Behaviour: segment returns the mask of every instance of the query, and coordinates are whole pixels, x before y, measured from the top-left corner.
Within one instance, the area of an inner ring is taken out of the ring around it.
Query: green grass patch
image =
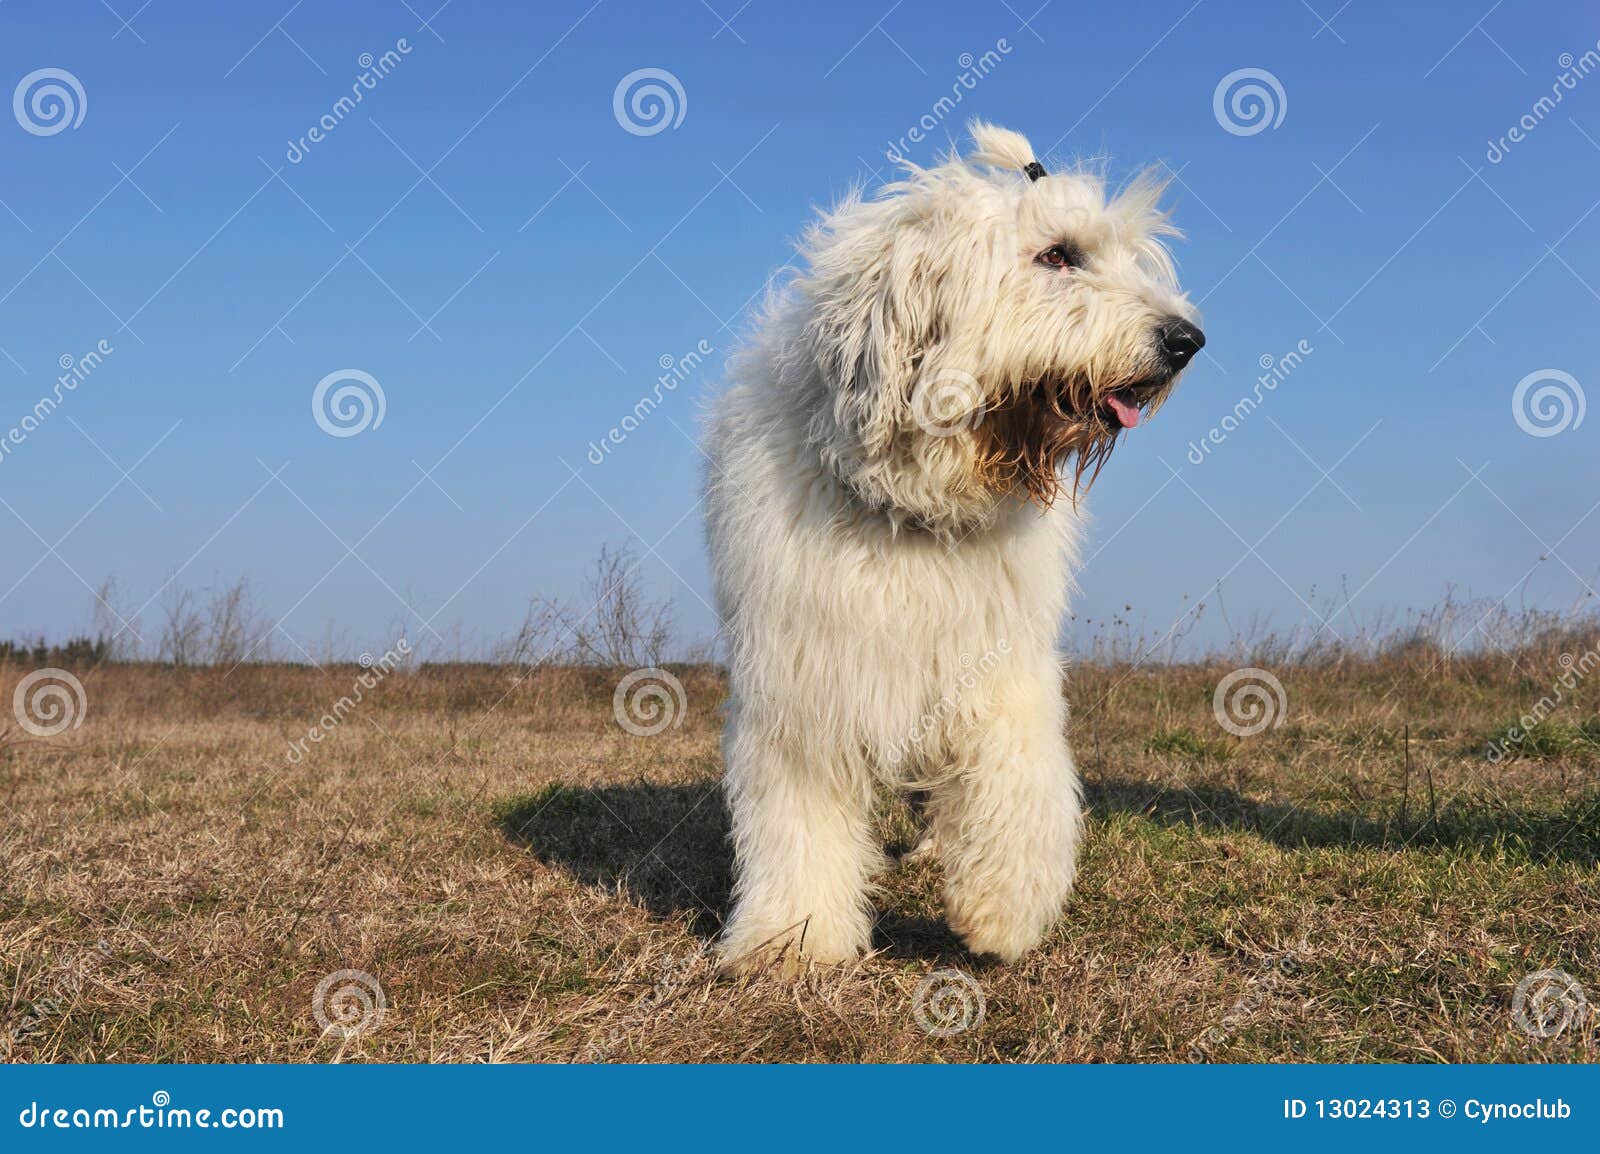
[[[1589,719],[1579,722],[1554,721],[1548,720],[1525,728],[1519,719],[1515,719],[1494,728],[1476,751],[1490,761],[1517,760],[1556,760],[1600,752],[1600,719]]]
[[[1171,755],[1195,762],[1226,762],[1232,757],[1233,747],[1221,738],[1204,738],[1187,728],[1175,728],[1161,731],[1151,736],[1145,743],[1146,753]]]

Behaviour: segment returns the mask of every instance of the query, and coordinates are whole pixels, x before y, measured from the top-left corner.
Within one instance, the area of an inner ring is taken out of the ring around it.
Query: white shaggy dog
[[[871,877],[885,862],[870,822],[881,789],[921,790],[944,876],[948,922],[974,952],[1013,960],[1042,940],[1071,889],[1081,825],[1079,784],[1067,744],[1058,639],[1084,524],[1078,492],[1099,470],[1119,433],[1160,402],[1203,341],[1161,238],[1175,233],[1157,207],[1159,183],[1141,179],[1113,199],[1091,174],[1046,174],[1021,135],[975,123],[973,154],[908,174],[871,202],[852,196],[809,229],[802,248],[809,267],[770,304],[750,343],[736,356],[709,431],[708,523],[716,594],[729,632],[731,696],[724,748],[736,863],[735,905],[720,949],[733,967],[851,960],[871,944]]]

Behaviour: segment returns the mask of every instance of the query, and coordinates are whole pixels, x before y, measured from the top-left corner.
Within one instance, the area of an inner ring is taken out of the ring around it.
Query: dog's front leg
[[[870,831],[872,793],[870,777],[842,760],[837,764],[819,765],[734,713],[730,718],[724,744],[727,769],[725,781],[735,853],[734,906],[719,950],[729,968],[755,970],[777,961],[785,971],[793,969],[801,957],[833,964],[854,959],[869,945],[871,924],[868,890],[870,875],[883,865],[883,853]]]
[[[932,828],[945,872],[945,897],[948,921],[972,951],[1012,961],[1040,942],[1057,917],[1072,887],[1082,824],[1079,784],[1064,734],[1065,714],[1056,662],[1043,660],[1031,680],[1012,679],[990,686],[971,721],[952,734],[952,773],[932,791]]]

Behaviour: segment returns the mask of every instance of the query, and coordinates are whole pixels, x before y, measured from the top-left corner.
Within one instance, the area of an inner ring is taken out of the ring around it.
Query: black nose
[[[1205,344],[1205,336],[1197,326],[1179,317],[1171,317],[1162,324],[1158,331],[1163,357],[1170,368],[1175,371],[1182,369]]]

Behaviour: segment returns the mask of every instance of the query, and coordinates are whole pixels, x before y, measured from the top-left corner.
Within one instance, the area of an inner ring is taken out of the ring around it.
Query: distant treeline
[[[103,663],[111,656],[111,644],[106,637],[78,636],[53,645],[42,638],[31,642],[24,640],[0,641],[0,662],[13,662],[35,666],[78,667]]]

